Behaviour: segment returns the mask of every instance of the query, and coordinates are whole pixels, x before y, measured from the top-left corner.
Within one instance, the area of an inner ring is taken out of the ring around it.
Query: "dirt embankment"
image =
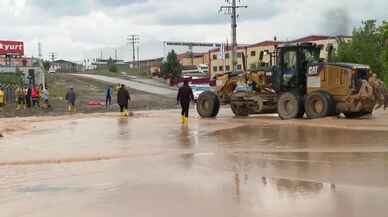
[[[105,89],[111,84],[81,77],[62,74],[56,74],[47,76],[47,84],[50,95],[49,99],[51,107],[50,109],[36,108],[32,108],[22,109],[18,111],[16,109],[16,104],[11,104],[6,106],[3,112],[0,112],[0,118],[9,117],[45,116],[57,116],[66,114],[66,104],[64,97],[69,87],[74,87],[77,95],[77,113],[103,113],[107,112],[104,105],[94,106],[88,105],[90,101],[95,101],[105,104],[105,95],[104,97]],[[176,104],[175,99],[157,95],[150,94],[135,90],[129,89],[133,101],[129,104],[129,109],[134,111],[141,110],[155,110],[176,108]],[[114,91],[112,102],[113,104],[110,111],[118,111],[118,107],[116,103],[116,91]]]

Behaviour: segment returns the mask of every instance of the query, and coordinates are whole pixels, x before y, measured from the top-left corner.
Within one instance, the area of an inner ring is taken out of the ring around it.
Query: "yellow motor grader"
[[[384,109],[388,107],[388,98],[386,89],[382,81],[378,80],[370,70],[369,66],[349,63],[336,63],[324,62],[319,58],[322,47],[311,43],[289,44],[277,47],[276,51],[271,55],[275,64],[270,68],[266,68],[235,74],[227,73],[216,76],[217,84],[217,93],[209,91],[203,93],[198,97],[197,110],[200,116],[208,118],[217,116],[221,104],[230,104],[232,110],[236,116],[247,116],[251,114],[278,113],[281,119],[288,119],[301,118],[305,115],[310,119],[336,115],[343,113],[347,118],[357,117],[372,113],[376,109],[384,106]]]

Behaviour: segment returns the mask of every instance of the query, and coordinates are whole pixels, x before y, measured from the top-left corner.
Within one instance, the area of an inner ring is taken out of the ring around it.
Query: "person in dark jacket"
[[[128,91],[123,84],[122,84],[118,91],[117,96],[117,101],[120,107],[120,111],[122,116],[127,116],[129,115],[128,110],[128,104],[131,99],[130,95]]]
[[[181,123],[183,124],[187,124],[188,122],[189,112],[190,102],[193,101],[194,101],[194,97],[193,92],[187,80],[185,80],[183,86],[179,88],[179,90],[177,96],[177,104],[181,103],[180,104],[182,109],[181,114]]]
[[[67,100],[68,106],[68,111],[71,112],[75,112],[75,106],[76,98],[76,94],[73,87],[70,87],[70,88],[67,93],[65,97],[66,102]]]
[[[30,108],[32,104],[32,99],[31,94],[32,96],[32,90],[31,86],[30,86],[26,88],[26,92],[25,99],[27,107]]]

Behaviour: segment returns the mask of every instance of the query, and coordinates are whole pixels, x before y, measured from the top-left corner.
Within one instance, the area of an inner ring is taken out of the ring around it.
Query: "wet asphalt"
[[[237,119],[228,112],[214,120],[192,118],[188,126],[180,125],[175,111],[139,113],[132,117],[106,116],[76,119],[67,119],[35,123],[31,129],[6,136],[0,139],[0,216],[11,217],[45,217],[58,216],[87,217],[120,216],[152,217],[157,216],[176,217],[186,216],[233,217],[266,216],[270,217],[387,216],[388,188],[388,131],[378,130],[325,128],[299,125],[269,124],[274,117],[265,117],[266,122],[262,124],[258,118]]]

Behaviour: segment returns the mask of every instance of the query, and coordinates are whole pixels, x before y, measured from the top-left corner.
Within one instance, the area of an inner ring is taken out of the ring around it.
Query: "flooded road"
[[[187,216],[232,217],[267,216],[271,217],[386,216],[388,196],[388,145],[387,114],[381,115],[381,119],[351,121],[347,120],[329,119],[317,124],[312,121],[282,122],[271,116],[240,119],[234,118],[230,113],[226,113],[216,120],[192,119],[188,127],[181,126],[174,111],[139,113],[127,120],[116,116],[95,116],[87,118],[67,118],[31,123],[31,128],[6,135],[0,139],[0,216],[13,217],[42,217],[63,216],[82,217],[129,216],[144,217],[159,216],[174,217]],[[316,125],[326,125],[322,128]]]

